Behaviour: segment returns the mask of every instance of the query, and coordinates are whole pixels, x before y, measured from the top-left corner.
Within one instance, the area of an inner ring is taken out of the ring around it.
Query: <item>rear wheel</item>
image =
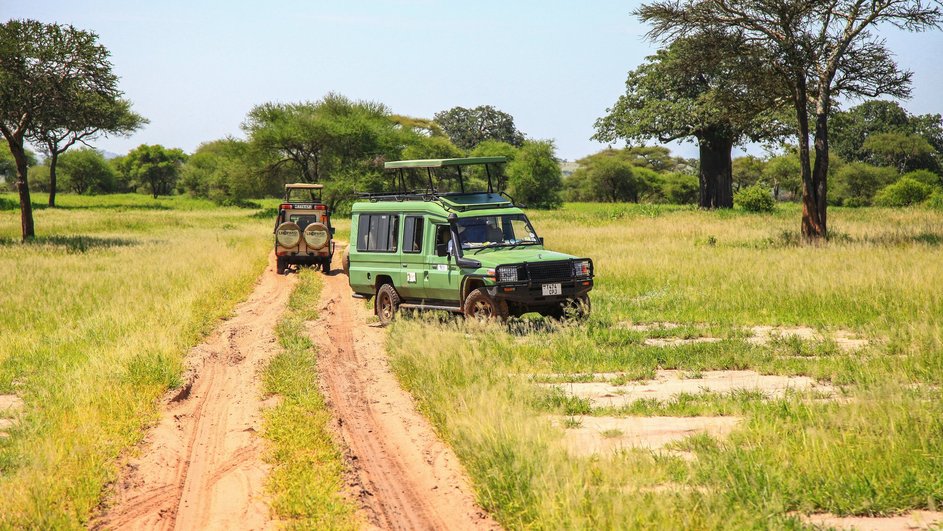
[[[327,275],[330,271],[331,265],[331,257],[329,256],[324,259],[321,264],[322,272]]]
[[[287,268],[287,261],[282,257],[277,257],[276,271],[278,275],[284,274]]]
[[[464,305],[464,313],[466,317],[480,319],[487,319],[496,318],[500,320],[508,319],[509,309],[507,304],[504,300],[496,301],[482,288],[478,288],[471,292],[466,299]]]
[[[384,284],[377,290],[375,302],[375,311],[380,323],[387,324],[393,320],[399,307],[401,300],[394,287],[390,284]]]

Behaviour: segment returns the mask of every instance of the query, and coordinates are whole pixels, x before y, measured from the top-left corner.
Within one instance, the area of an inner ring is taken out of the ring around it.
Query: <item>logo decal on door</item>
[[[414,272],[407,272],[406,277],[407,275],[407,282],[410,283],[415,283],[416,281],[416,273]]]

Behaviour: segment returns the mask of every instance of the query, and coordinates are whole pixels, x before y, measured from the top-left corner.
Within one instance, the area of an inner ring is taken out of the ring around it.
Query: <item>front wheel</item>
[[[509,309],[506,301],[493,299],[484,288],[478,288],[471,292],[466,299],[464,305],[464,313],[466,317],[480,319],[487,319],[496,318],[503,321],[509,317]]]
[[[398,294],[393,286],[389,284],[383,284],[377,291],[375,301],[375,311],[378,318],[381,323],[386,324],[390,323],[394,318],[399,307],[401,300]]]

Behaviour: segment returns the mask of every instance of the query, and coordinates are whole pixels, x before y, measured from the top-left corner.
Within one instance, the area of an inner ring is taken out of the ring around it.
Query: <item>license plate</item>
[[[542,295],[547,296],[562,295],[562,288],[561,283],[555,283],[553,284],[546,284],[542,285]]]

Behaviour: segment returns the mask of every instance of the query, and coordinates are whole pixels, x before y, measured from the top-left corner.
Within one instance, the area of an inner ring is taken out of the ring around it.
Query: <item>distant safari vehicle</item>
[[[593,288],[593,260],[547,250],[523,211],[505,194],[495,192],[495,172],[505,157],[472,158],[398,161],[386,163],[386,168],[395,171],[394,180],[400,192],[364,195],[364,201],[354,203],[352,209],[351,242],[345,262],[351,288],[359,298],[375,298],[375,311],[381,322],[391,321],[399,308],[447,310],[471,317],[504,318],[533,311],[559,318],[568,312],[585,316],[590,310],[589,291]],[[487,191],[465,192],[466,181],[483,186]],[[420,174],[425,174],[424,190],[410,188]]]
[[[335,231],[330,222],[330,212],[321,200],[322,184],[295,183],[285,185],[285,199],[279,206],[274,232],[274,242],[278,274],[284,273],[290,264],[320,266],[325,273],[329,272],[335,245],[332,238]]]

